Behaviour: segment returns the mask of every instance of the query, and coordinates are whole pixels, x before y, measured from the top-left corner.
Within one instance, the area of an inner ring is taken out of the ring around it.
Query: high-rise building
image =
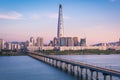
[[[86,46],[86,38],[81,38],[80,42],[80,46]]]
[[[78,46],[79,44],[78,37],[73,37],[74,46]]]
[[[39,37],[36,39],[36,45],[39,46],[43,46],[43,38]]]
[[[6,42],[6,49],[8,50],[12,50],[12,46],[11,42]]]
[[[67,46],[67,37],[61,37],[60,40],[60,46]]]
[[[58,21],[58,25],[57,34],[57,38],[63,37],[64,35],[63,20],[62,7],[61,3],[59,6],[59,8]]]
[[[55,37],[53,41],[53,44],[54,46],[58,46],[58,38]]]
[[[30,40],[31,46],[35,46],[35,41],[33,37],[30,37]]]
[[[2,39],[0,39],[0,50],[3,49],[4,49],[4,40]]]
[[[49,46],[53,46],[54,44],[52,40],[51,40],[48,45]]]
[[[72,37],[67,37],[67,46],[74,46],[73,39]]]
[[[11,44],[12,48],[11,46],[12,50],[20,50],[21,48],[21,44],[19,43],[13,43]]]
[[[28,47],[29,46],[29,42],[28,39],[25,43],[25,47]]]

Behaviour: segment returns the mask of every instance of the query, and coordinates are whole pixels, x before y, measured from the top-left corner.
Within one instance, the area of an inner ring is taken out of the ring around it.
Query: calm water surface
[[[34,59],[28,56],[3,56],[5,57],[0,57],[0,80],[77,80],[77,78],[58,69],[51,66],[49,66],[49,65]]]
[[[79,80],[76,77],[72,76],[71,75],[49,65],[34,59],[28,56],[1,56],[0,59],[0,80]],[[59,56],[55,56],[58,57],[62,58],[71,59],[77,61],[86,63],[107,68],[115,70],[120,71],[120,55],[57,55]],[[103,75],[101,74],[98,75],[100,76],[99,80],[103,80]],[[120,78],[113,77],[113,80],[120,80]],[[109,80],[109,77],[106,79]],[[85,73],[85,69],[83,72]],[[90,77],[90,73],[89,71],[89,75]]]

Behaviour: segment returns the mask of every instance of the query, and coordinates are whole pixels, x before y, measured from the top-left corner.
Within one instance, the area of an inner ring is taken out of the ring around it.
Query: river
[[[0,80],[77,80],[77,78],[60,70],[49,65],[39,61],[28,56],[3,56],[5,57],[0,57]]]
[[[42,62],[32,58],[28,56],[1,56],[0,59],[0,80],[77,80],[77,77],[71,76],[70,74],[66,73],[65,72],[51,66]],[[85,63],[92,64],[94,65],[103,67],[115,70],[120,71],[120,55],[60,55],[55,57],[59,57],[62,58],[71,59],[77,61],[83,62]],[[120,80],[120,78],[113,77],[113,80]],[[103,80],[102,74],[100,74],[100,80]],[[107,79],[109,80],[109,78]]]

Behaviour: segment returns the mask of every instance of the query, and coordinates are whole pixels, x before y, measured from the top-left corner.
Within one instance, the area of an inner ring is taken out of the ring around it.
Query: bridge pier
[[[80,78],[83,79],[83,67],[80,67]]]
[[[50,65],[50,59],[51,61],[50,57],[48,62]]]
[[[46,62],[46,57],[44,57],[44,62]]]
[[[104,80],[108,79],[107,78],[107,74],[104,74],[103,72]]]
[[[88,69],[86,67],[86,80],[88,80]]]
[[[49,58],[47,58],[47,62],[49,65]]]
[[[45,57],[43,57],[43,61],[45,62]]]
[[[50,63],[52,67],[52,58],[50,62]]]
[[[91,70],[90,69],[91,75],[91,80],[94,80],[93,73],[95,71]]]
[[[70,71],[73,76],[74,74],[74,65],[70,64]]]
[[[98,72],[96,72],[96,80],[99,80]]]
[[[56,60],[54,60],[54,67],[56,67]]]
[[[54,66],[54,59],[52,59],[52,66]]]
[[[46,64],[48,62],[48,58],[46,58]]]
[[[65,71],[68,72],[68,64],[66,62],[64,65],[65,67]]]
[[[112,75],[110,75],[110,80],[112,80]]]
[[[72,65],[70,63],[70,72],[72,75]]]
[[[81,67],[77,66],[77,77],[81,76],[80,75],[80,68]]]
[[[62,69],[62,62],[60,60],[60,69]]]
[[[48,58],[46,58],[46,64],[48,62]]]
[[[56,62],[55,66],[57,69],[57,59]]]

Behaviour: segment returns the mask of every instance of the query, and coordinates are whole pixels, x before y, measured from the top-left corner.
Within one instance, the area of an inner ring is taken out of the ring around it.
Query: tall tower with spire
[[[62,7],[61,3],[59,6],[59,8],[58,21],[57,36],[57,38],[63,37],[64,35],[63,20]]]

